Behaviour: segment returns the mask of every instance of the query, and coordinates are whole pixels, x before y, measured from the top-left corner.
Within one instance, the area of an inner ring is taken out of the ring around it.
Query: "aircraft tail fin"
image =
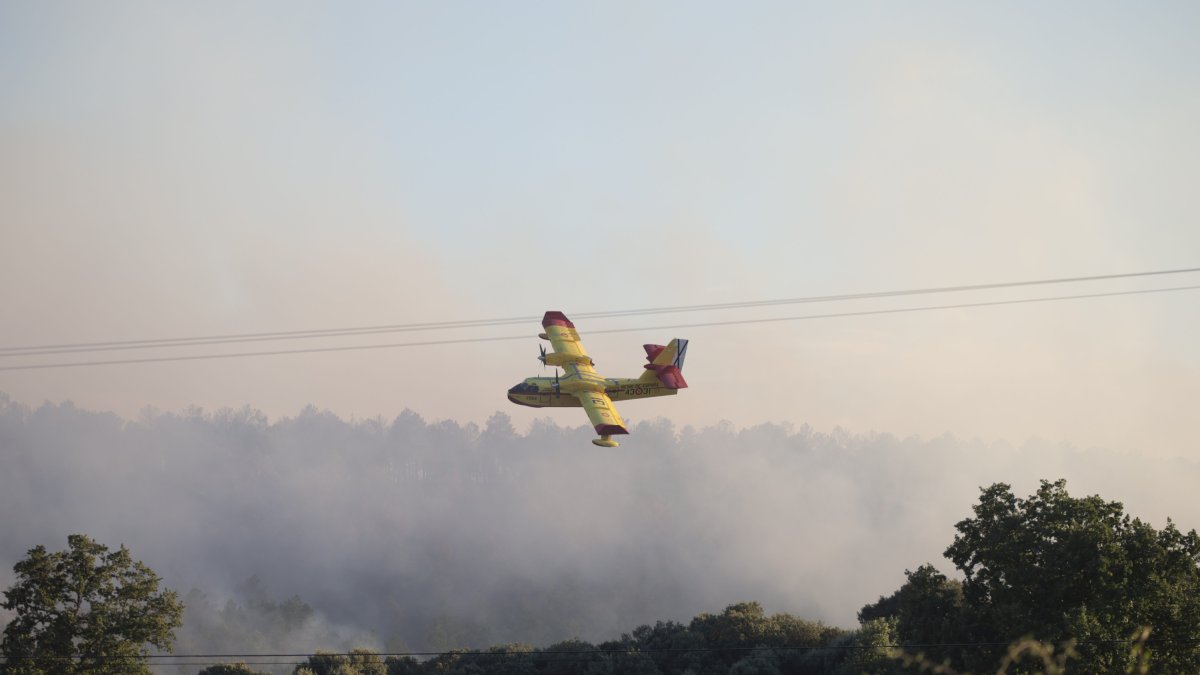
[[[656,380],[660,382],[669,389],[680,389],[688,386],[682,375],[682,370],[687,351],[688,340],[677,338],[672,340],[665,346],[661,345],[647,344],[643,346],[646,352],[649,363],[645,365],[646,371],[639,379],[652,382]]]

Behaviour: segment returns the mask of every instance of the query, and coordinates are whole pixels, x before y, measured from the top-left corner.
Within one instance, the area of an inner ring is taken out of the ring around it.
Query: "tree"
[[[420,675],[423,671],[420,663],[414,658],[410,656],[389,656],[385,660],[388,675]]]
[[[159,589],[160,578],[141,561],[134,561],[125,546],[114,552],[82,534],[68,536],[69,550],[50,553],[42,545],[30,550],[27,558],[14,565],[17,582],[5,592],[4,608],[16,614],[4,630],[2,649],[6,659],[4,671],[14,673],[147,673],[148,644],[168,652],[171,648],[175,629],[180,626],[183,607],[174,591]]]
[[[246,664],[241,661],[236,663],[229,663],[210,666],[199,671],[196,675],[271,675],[268,672],[255,670],[251,668]]]
[[[951,653],[945,648],[928,646],[968,641],[970,633],[968,618],[964,611],[962,582],[951,580],[926,563],[914,571],[905,570],[907,580],[901,588],[891,595],[861,609],[858,615],[860,622],[865,623],[876,619],[893,618],[897,620],[896,634],[899,640],[906,644],[921,645],[918,652],[935,662],[940,662]]]
[[[1200,653],[1193,647],[1200,634],[1200,538],[1195,531],[1181,533],[1170,520],[1162,531],[1124,513],[1122,503],[1105,501],[1098,496],[1070,497],[1064,480],[1042,482],[1037,492],[1024,500],[1014,496],[1008,484],[998,483],[984,489],[971,517],[956,524],[958,532],[945,554],[964,575],[960,586],[926,565],[917,570],[897,593],[863,609],[860,618],[896,616],[903,642],[1011,642],[1028,636],[1054,645],[1075,640],[1078,657],[1071,664],[1082,672],[1124,672],[1132,666],[1130,638],[1144,627],[1151,628],[1150,648],[1155,669],[1165,672],[1200,672]],[[978,650],[959,653],[957,663],[975,671],[995,667],[994,655]]]
[[[764,648],[752,652],[734,663],[729,670],[729,675],[780,675],[780,664],[778,655],[770,649]]]
[[[964,574],[963,590],[966,602],[979,617],[979,627],[1000,639],[1011,640],[1030,634],[1038,639],[1058,642],[1073,638],[1087,642],[1079,646],[1083,669],[1093,672],[1124,671],[1129,651],[1127,643],[1117,647],[1095,644],[1098,640],[1126,640],[1146,625],[1161,642],[1155,650],[1155,666],[1170,671],[1199,669],[1200,659],[1191,644],[1167,641],[1194,641],[1200,633],[1200,538],[1194,530],[1184,535],[1169,521],[1162,531],[1124,513],[1122,503],[1103,501],[1098,495],[1075,499],[1066,492],[1066,480],[1042,481],[1039,490],[1027,499],[1016,498],[1007,484],[999,483],[983,490],[974,517],[957,523],[958,535],[945,554]]]
[[[388,675],[388,665],[383,661],[378,653],[364,648],[357,648],[346,654],[327,653],[319,651],[309,657],[306,663],[297,666],[294,671],[295,675]]]

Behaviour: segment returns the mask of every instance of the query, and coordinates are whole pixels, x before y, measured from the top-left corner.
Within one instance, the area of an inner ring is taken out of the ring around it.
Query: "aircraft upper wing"
[[[624,434],[628,433],[620,416],[609,397],[603,392],[582,391],[574,394],[580,401],[597,433],[601,435]]]
[[[590,363],[590,359],[583,347],[579,335],[571,321],[561,311],[547,311],[544,316],[542,324],[548,338],[553,348],[554,352],[568,355],[572,357],[579,357]]]
[[[608,436],[628,433],[623,421],[603,387],[604,380],[594,370],[592,360],[583,348],[579,335],[571,321],[560,311],[547,311],[544,316],[542,325],[545,330],[545,336],[551,343],[555,354],[550,358],[543,357],[544,362],[563,366],[568,374],[566,379],[573,383],[582,383],[587,386],[573,387],[570,391],[580,402],[595,430],[602,438],[594,442],[599,445],[616,446]]]

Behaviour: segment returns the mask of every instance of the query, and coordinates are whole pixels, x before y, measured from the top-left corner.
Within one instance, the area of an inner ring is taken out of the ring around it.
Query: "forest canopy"
[[[926,439],[767,424],[739,430],[727,424],[679,429],[664,420],[633,423],[634,434],[620,448],[595,453],[587,428],[563,428],[543,419],[522,433],[500,412],[481,425],[426,420],[408,410],[392,419],[345,419],[313,407],[274,421],[251,409],[172,413],[148,410],[133,420],[56,403],[30,409],[0,396],[0,511],[13,515],[0,542],[0,585],[14,582],[9,570],[32,545],[84,531],[99,542],[123,542],[182,595],[186,608],[175,642],[179,653],[343,653],[360,646],[383,654],[486,648],[516,643],[543,646],[575,639],[598,645],[637,626],[668,622],[685,624],[708,611],[759,598],[770,611],[829,626],[855,626],[855,609],[871,598],[897,592],[946,620],[926,630],[954,636],[963,623],[952,610],[965,604],[965,573],[954,564],[913,567],[953,545],[958,521],[979,519],[970,506],[980,498],[979,487],[1006,478],[995,502],[1024,518],[1019,494],[1038,494],[1038,475],[1066,476],[1073,490],[1116,496],[1143,520],[1126,524],[1102,503],[1093,508],[1117,531],[1139,533],[1128,542],[1162,539],[1173,565],[1182,559],[1165,518],[1175,514],[1181,524],[1200,522],[1200,502],[1178,498],[1200,484],[1200,463],[1029,442],[1020,446],[944,437]],[[884,606],[872,617],[889,623],[899,640],[912,628]],[[991,606],[1006,598],[988,591]]]

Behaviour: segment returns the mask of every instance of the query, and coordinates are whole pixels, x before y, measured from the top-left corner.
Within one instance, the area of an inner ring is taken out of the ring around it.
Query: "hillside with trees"
[[[315,653],[293,668],[294,675],[389,675],[398,673],[507,674],[639,673],[644,675],[876,673],[918,672],[936,666],[944,671],[1005,672],[1010,667],[1054,672],[1041,658],[1085,673],[1197,672],[1200,668],[1200,538],[1194,530],[1183,533],[1170,522],[1162,531],[1124,513],[1123,505],[1095,496],[1072,498],[1062,480],[1043,483],[1035,495],[1019,499],[1005,483],[983,489],[973,517],[960,521],[946,555],[964,577],[950,580],[930,564],[919,567],[896,592],[862,608],[858,629],[846,630],[785,613],[767,614],[758,602],[735,603],[718,614],[701,613],[688,622],[658,621],[596,644],[575,638],[538,648],[519,643],[448,651],[422,659],[358,648],[345,653]],[[149,645],[170,651],[182,609],[173,591],[158,591],[158,577],[123,547],[115,553],[82,535],[72,535],[68,552],[49,553],[39,545],[14,567],[19,581],[5,592],[3,607],[15,613],[4,630],[2,672],[23,674],[148,672]],[[249,621],[251,632],[281,621],[286,630],[304,628],[312,619],[312,609],[297,596],[281,604],[271,603],[253,579],[250,590],[259,619],[274,615],[275,621]],[[257,672],[255,661],[216,663],[200,671],[205,675]],[[1021,640],[1036,640],[1036,648],[1009,664]],[[168,658],[158,661],[164,669],[177,662]]]
[[[64,404],[27,408],[0,396],[0,511],[6,515],[0,545],[0,587],[19,581],[10,571],[39,544],[52,549],[78,531],[108,545],[123,544],[178,593],[184,608],[174,642],[177,653],[347,653],[359,647],[383,654],[461,650],[520,644],[546,647],[573,640],[599,646],[639,626],[688,625],[704,613],[758,599],[766,617],[783,616],[844,631],[832,643],[863,629],[855,614],[908,644],[990,639],[1002,648],[1029,628],[1053,642],[1078,633],[1124,642],[1144,622],[1155,627],[1153,640],[1194,636],[1194,523],[1200,522],[1200,502],[1186,498],[1200,482],[1198,463],[1029,442],[1020,446],[947,437],[924,439],[774,425],[677,429],[664,421],[634,423],[634,434],[619,448],[596,453],[589,430],[539,422],[522,434],[499,412],[482,426],[424,419],[408,411],[392,419],[346,420],[311,407],[292,418],[271,420],[251,409],[170,413],[148,410],[133,421]],[[1080,657],[1103,668],[1120,658],[1080,643]],[[1067,477],[1076,498],[1061,483],[1038,484],[1044,475]],[[1039,611],[1017,608],[1048,593]],[[958,655],[956,667],[978,668],[969,655]],[[0,624],[13,619],[12,610],[0,609]]]

